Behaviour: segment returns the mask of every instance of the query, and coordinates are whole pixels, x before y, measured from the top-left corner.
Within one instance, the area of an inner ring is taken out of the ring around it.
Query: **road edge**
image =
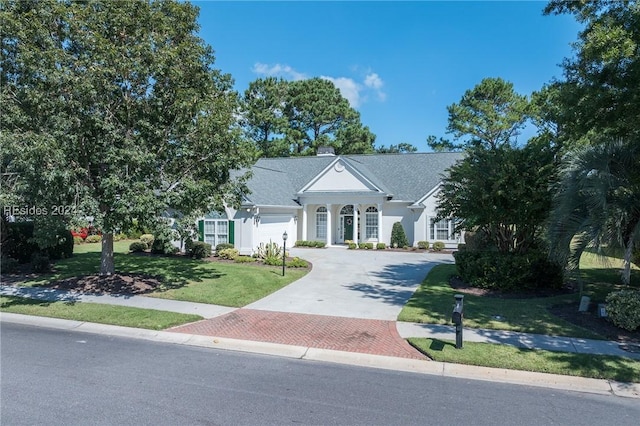
[[[640,383],[623,383],[610,380],[589,378],[476,366],[384,356],[263,342],[169,332],[52,318],[0,312],[0,322],[16,323],[26,325],[87,333],[98,334],[176,344],[294,358],[310,361],[326,362],[349,365],[472,380],[477,380],[547,388],[578,392],[640,399]]]

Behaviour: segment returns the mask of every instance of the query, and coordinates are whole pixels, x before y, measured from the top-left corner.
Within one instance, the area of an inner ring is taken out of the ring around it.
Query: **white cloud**
[[[368,98],[367,94],[373,92],[379,101],[384,102],[387,94],[383,91],[384,83],[381,77],[375,72],[370,71],[366,74],[363,82],[359,83],[352,78],[346,77],[341,77],[321,76],[321,78],[331,81],[340,91],[342,95],[348,100],[350,105],[355,108],[366,102]],[[258,62],[254,64],[252,71],[256,74],[273,77],[281,77],[290,80],[301,80],[310,78],[307,74],[298,71],[286,64],[266,64]]]
[[[278,64],[270,65],[262,63],[256,63],[253,68],[252,71],[257,74],[269,76],[274,76],[286,78],[293,80],[301,80],[306,79],[309,77],[305,74],[297,71],[288,65]]]
[[[363,87],[350,78],[342,77],[335,78],[326,76],[321,76],[321,78],[331,81],[340,91],[343,97],[344,97],[348,100],[351,107],[356,108],[360,105],[361,101],[360,96],[360,92]]]
[[[386,98],[386,94],[382,90],[384,83],[383,81],[377,73],[371,73],[366,75],[364,83],[368,87],[376,91],[379,101],[384,101]]]

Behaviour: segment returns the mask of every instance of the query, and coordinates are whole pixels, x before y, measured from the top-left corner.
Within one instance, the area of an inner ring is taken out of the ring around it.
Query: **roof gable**
[[[313,179],[299,191],[300,193],[321,192],[371,192],[378,193],[383,192],[347,161],[339,157],[325,168],[322,172]]]

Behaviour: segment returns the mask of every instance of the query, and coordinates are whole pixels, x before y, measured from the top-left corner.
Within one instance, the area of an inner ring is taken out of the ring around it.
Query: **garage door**
[[[294,230],[292,217],[290,215],[284,216],[270,216],[262,215],[258,227],[258,243],[267,243],[270,241],[274,242],[281,246],[283,245],[282,235],[286,231],[288,235],[287,246],[291,246],[295,242],[297,237]]]

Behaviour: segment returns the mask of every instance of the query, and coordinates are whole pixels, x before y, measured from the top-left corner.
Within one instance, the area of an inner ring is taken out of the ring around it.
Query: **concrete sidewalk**
[[[463,329],[464,341],[503,344],[521,348],[538,349],[563,352],[586,353],[621,356],[640,360],[640,348],[636,345],[627,345],[616,342],[568,337],[543,335],[496,330],[470,329]],[[207,319],[215,318],[234,312],[236,308],[197,303],[176,301],[135,295],[91,295],[43,288],[19,287],[0,285],[0,295],[10,295],[50,301],[73,301],[117,305],[200,315]],[[422,337],[446,340],[455,340],[455,330],[453,326],[396,322],[397,330],[401,338]]]

